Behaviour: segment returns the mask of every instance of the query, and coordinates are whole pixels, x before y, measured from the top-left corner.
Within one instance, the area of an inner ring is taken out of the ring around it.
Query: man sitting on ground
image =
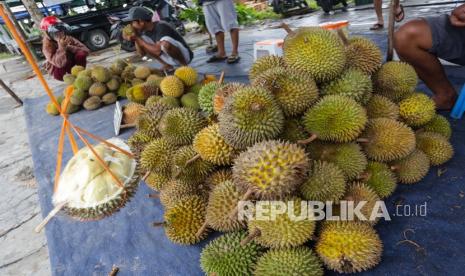
[[[135,35],[127,36],[123,35],[124,39],[135,42],[137,52],[142,56],[147,55],[154,57],[163,65],[162,70],[172,70],[174,66],[184,66],[191,62],[193,57],[193,53],[181,35],[167,23],[163,21],[152,22],[152,12],[142,7],[134,7],[129,10],[128,17],[123,21],[130,22],[135,31]]]
[[[438,109],[443,110],[448,110],[452,108],[457,98],[457,94],[453,86],[447,78],[443,67],[438,58],[441,58],[450,62],[461,65],[465,65],[465,4],[462,4],[453,10],[451,14],[412,20],[400,27],[395,34],[394,44],[396,51],[401,59],[411,64],[415,69],[418,75],[432,91],[434,94],[433,99],[436,103]]]

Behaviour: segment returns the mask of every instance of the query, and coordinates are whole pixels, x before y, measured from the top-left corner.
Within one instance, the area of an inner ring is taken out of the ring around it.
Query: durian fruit
[[[171,179],[163,185],[163,187],[160,192],[159,196],[161,204],[167,209],[171,208],[176,205],[180,201],[182,201],[191,196],[198,195],[199,191],[196,186],[189,182],[180,181],[180,180]]]
[[[77,74],[76,78],[84,76],[91,77],[91,70],[89,69],[86,69],[79,71]]]
[[[110,66],[110,71],[114,74],[120,76],[122,72],[127,65],[127,62],[122,59],[116,59]]]
[[[209,115],[212,115],[214,110],[213,109],[213,97],[214,97],[217,90],[222,85],[216,82],[212,82],[203,86],[200,90],[198,94],[198,102],[202,111],[203,111]]]
[[[149,67],[147,66],[140,65],[135,68],[134,73],[135,78],[139,79],[144,80],[151,74],[151,71]]]
[[[285,141],[296,143],[301,140],[307,139],[309,135],[307,131],[306,131],[301,119],[299,118],[287,118],[284,123],[284,127],[282,132],[279,138]]]
[[[271,140],[258,143],[249,148],[238,156],[234,163],[233,172],[234,182],[247,192],[244,200],[253,195],[260,199],[277,199],[288,195],[294,192],[305,180],[310,167],[309,160],[304,149],[297,145],[285,142]]]
[[[349,44],[346,48],[347,58],[347,64],[348,68],[360,70],[361,71],[368,75],[371,75],[377,71],[381,67],[383,58],[381,51],[375,43],[369,39],[359,36],[355,37],[351,37],[349,40]]]
[[[129,103],[123,107],[123,119],[122,117],[123,124],[135,124],[141,112],[141,111],[144,107],[143,105],[131,102]]]
[[[300,187],[300,193],[303,199],[314,201],[322,201],[320,202],[332,201],[336,203],[344,196],[346,188],[346,180],[344,174],[335,164],[324,161],[313,161],[309,176]]]
[[[160,137],[161,135],[158,130],[158,124],[163,116],[167,111],[171,109],[171,107],[158,103],[157,103],[151,106],[140,110],[141,112],[136,121],[136,126],[138,131],[144,132],[153,137]]]
[[[192,109],[195,110],[199,110],[200,108],[200,106],[198,102],[198,98],[197,94],[191,93],[186,93],[181,97],[180,101],[183,107],[187,107]]]
[[[366,108],[367,114],[369,119],[384,118],[395,120],[399,119],[399,106],[393,102],[389,98],[376,94],[371,97],[371,100],[367,103]]]
[[[198,196],[192,196],[184,199],[172,207],[167,209],[164,215],[164,227],[166,235],[171,242],[186,245],[197,243],[205,238],[208,234],[204,233],[201,237],[196,235],[197,231],[203,224],[205,220],[205,214],[206,204],[205,200]]]
[[[163,96],[157,95],[153,95],[148,98],[147,99],[144,106],[149,107],[153,105],[159,101],[162,97]]]
[[[205,180],[208,174],[213,170],[214,166],[209,162],[199,158],[192,160],[197,154],[192,145],[188,145],[180,148],[176,151],[173,157],[172,166],[172,175],[177,179],[184,181],[188,181],[194,183],[199,183]]]
[[[197,71],[193,68],[189,66],[181,66],[175,70],[174,75],[180,79],[184,84],[184,85],[188,87],[193,85],[197,83],[198,76]]]
[[[147,171],[152,171],[158,173],[162,173],[166,174],[170,172],[171,168],[171,163],[172,157],[176,151],[176,147],[163,138],[158,138],[153,140],[148,144],[145,147],[141,154],[140,162],[141,168]]]
[[[365,179],[361,179],[367,186],[371,188],[377,193],[380,198],[385,198],[391,195],[395,191],[397,184],[397,180],[395,174],[391,170],[389,166],[383,163],[371,161],[367,166]]]
[[[424,152],[430,160],[432,166],[436,166],[441,165],[445,163],[451,159],[454,154],[453,148],[451,144],[445,137],[440,134],[431,132],[420,132],[416,134],[416,138],[417,148]]]
[[[120,85],[120,79],[117,77],[113,76],[106,84],[108,90],[113,91],[117,91],[119,89]]]
[[[123,82],[123,84],[122,82],[117,90],[117,93],[118,97],[126,98],[127,96],[127,91],[130,87],[129,85]]]
[[[366,104],[370,99],[372,95],[373,90],[371,78],[363,72],[356,69],[348,69],[339,77],[328,83],[322,87],[321,92],[322,95],[340,95],[349,97],[353,99],[362,104]]]
[[[215,93],[213,97],[213,110],[214,114],[219,114],[219,112],[223,109],[225,101],[225,99],[234,93],[238,90],[245,87],[246,85],[242,83],[235,82],[231,82],[223,85],[217,88]]]
[[[164,77],[154,74],[152,74],[147,77],[146,82],[151,83],[151,84],[157,86],[155,87],[160,87],[160,84]]]
[[[161,81],[160,86],[161,91],[164,96],[168,96],[177,97],[175,98],[182,96],[182,95],[184,91],[184,85],[183,83],[180,79],[175,76],[167,76]]]
[[[161,104],[165,105],[171,108],[173,108],[180,107],[180,103],[178,99],[174,97],[168,96],[163,96],[158,102]]]
[[[400,183],[407,184],[412,184],[418,182],[426,176],[430,168],[430,160],[426,154],[422,151],[416,148],[412,153],[403,159],[397,160],[391,163],[391,168],[395,173]]]
[[[336,165],[341,169],[348,180],[354,179],[364,172],[368,161],[360,146],[356,143],[343,143],[333,144],[316,141],[307,145],[307,151],[311,159],[318,160],[327,161]]]
[[[61,105],[62,112],[65,114],[71,114],[76,112],[80,110],[80,106],[79,105],[75,105],[69,102],[66,109],[64,107],[64,102],[62,102]]]
[[[72,67],[71,70],[71,75],[75,76],[73,77],[78,77],[78,75],[81,71],[85,70],[85,67],[78,65],[76,65]]]
[[[84,101],[83,106],[86,110],[93,110],[97,109],[102,105],[102,101],[101,101],[100,97],[96,96],[92,96],[90,97]]]
[[[158,128],[159,131],[165,139],[166,139],[171,143],[178,146],[191,144],[196,134],[205,127],[207,126],[207,122],[201,114],[194,110],[187,108],[176,108],[169,110],[164,114],[159,123]]]
[[[452,130],[449,121],[443,116],[439,114],[436,114],[428,123],[422,126],[422,130],[429,132],[433,132],[438,133],[442,135],[447,139],[450,139],[452,132]]]
[[[140,131],[136,131],[132,136],[128,138],[127,142],[130,147],[132,153],[133,153],[137,160],[141,159],[140,158],[140,155],[147,144],[153,140],[154,138],[145,132]]]
[[[360,213],[365,217],[365,221],[364,219],[354,215],[354,220],[358,221],[359,220],[365,223],[372,224],[372,225],[376,223],[378,218],[372,220],[371,216],[376,214],[378,210],[375,209],[377,201],[380,201],[380,198],[376,192],[372,188],[365,184],[360,182],[355,182],[350,184],[347,188],[346,193],[343,198],[343,200],[353,202],[355,208],[360,202],[366,202],[360,210]]]
[[[295,116],[300,115],[306,111],[318,98],[318,88],[314,80],[306,74],[298,71],[280,67],[276,67],[265,71],[254,79],[253,85],[262,87],[272,92],[283,111],[286,116]]]
[[[85,91],[86,91],[91,87],[92,83],[92,79],[90,77],[83,75],[85,76],[81,76],[77,77],[74,83],[75,88]]]
[[[310,217],[312,213],[303,211],[300,204],[308,204],[300,198],[295,197],[282,201],[282,203],[289,207],[288,212],[271,214],[271,205],[265,205],[263,208],[263,214],[265,219],[255,218],[248,221],[248,228],[249,236],[242,242],[245,243],[252,239],[264,247],[277,248],[287,248],[299,246],[311,239],[315,229],[316,224],[315,220]],[[302,219],[299,218],[303,215]]]
[[[229,145],[219,133],[219,124],[213,124],[203,129],[198,132],[194,139],[193,144],[195,151],[199,154],[201,158],[210,162],[216,165],[228,165],[232,164],[233,160],[237,153],[237,152],[233,147]]]
[[[302,246],[300,247],[281,249],[271,249],[258,259],[253,276],[275,276],[288,275],[311,276],[323,276],[324,273],[321,262],[312,250],[306,247]]]
[[[107,88],[105,84],[104,83],[96,82],[92,84],[89,89],[89,95],[92,96],[96,96],[101,97],[107,92]]]
[[[303,122],[306,129],[309,132],[320,140],[336,142],[347,142],[352,141],[361,134],[367,122],[367,117],[365,109],[353,99],[344,96],[336,95],[323,96],[319,101],[305,113]]]
[[[63,79],[64,83],[68,85],[72,85],[74,82],[76,78],[76,77],[71,74],[65,74],[63,77]]]
[[[275,138],[281,133],[284,125],[284,116],[277,102],[271,93],[262,88],[250,87],[238,90],[238,91],[226,99],[226,103],[218,118],[219,119],[220,133],[228,144],[238,149],[244,149],[258,142]]]
[[[51,115],[55,116],[60,114],[60,113],[54,103],[50,102],[46,105],[46,112],[50,115]]]
[[[135,31],[131,24],[127,24],[127,26],[126,24],[122,30],[122,33],[126,36],[131,36],[135,34]]]
[[[374,88],[376,92],[382,95],[387,97],[395,102],[397,102],[412,94],[417,85],[418,79],[417,75],[413,67],[409,64],[405,62],[397,61],[389,61],[381,66],[381,67],[373,76],[374,84]]]
[[[253,82],[257,76],[270,69],[278,67],[285,67],[286,65],[283,58],[279,56],[271,55],[267,55],[269,56],[264,56],[257,59],[252,65],[249,71],[249,78],[250,82]]]
[[[136,86],[136,85],[145,83],[145,81],[141,79],[135,78],[131,80],[131,84],[132,86]]]
[[[121,74],[121,77],[124,81],[129,82],[133,79],[135,78],[134,73],[134,71],[136,67],[132,65],[127,65],[129,66],[126,66]]]
[[[403,158],[410,154],[415,148],[415,136],[413,131],[409,127],[402,123],[391,119],[381,118],[369,120],[364,133],[360,136],[367,140],[362,142],[363,149],[369,158],[375,161],[387,162]]]
[[[284,58],[285,63],[290,67],[307,72],[319,83],[330,81],[341,74],[346,64],[346,51],[341,39],[331,32],[327,30],[317,27],[302,27],[288,34],[285,39],[283,44]]]
[[[106,68],[102,66],[95,66],[91,71],[91,77],[97,82],[106,83],[111,77],[111,72]]]
[[[348,222],[326,222],[324,225],[316,245],[316,251],[328,269],[343,273],[354,273],[364,271],[374,267],[380,262],[383,247],[382,242],[375,230],[368,224],[364,223],[347,221]]]
[[[70,99],[70,103],[72,103],[74,105],[82,105],[83,103],[88,97],[89,96],[87,92],[80,89],[74,88],[73,94],[71,95]]]
[[[203,86],[201,83],[197,83],[190,87],[189,88],[187,92],[189,93],[193,93],[197,95],[198,95],[200,91]]]
[[[265,249],[253,242],[253,241],[245,245],[240,245],[241,242],[246,236],[245,232],[241,231],[225,234],[213,240],[203,248],[200,258],[200,265],[203,271],[208,275],[226,276],[241,275],[252,275],[254,270],[255,265],[258,259],[263,253]]]
[[[421,93],[416,93],[412,95],[399,102],[399,111],[401,119],[410,126],[420,126],[425,124],[432,120],[435,114],[436,106],[433,100],[426,95]]]
[[[106,93],[106,94],[102,96],[102,102],[106,105],[112,104],[116,102],[117,101],[117,97],[116,94],[112,93]]]
[[[129,100],[137,103],[144,104],[147,99],[151,96],[156,94],[158,90],[157,89],[157,88],[151,85],[146,83],[142,83],[134,86],[130,88],[126,91],[126,95]]]
[[[232,171],[229,169],[220,169],[210,174],[205,181],[206,186],[210,187],[210,189],[212,189],[217,186],[226,181],[231,181],[233,180]]]
[[[146,184],[152,189],[156,191],[158,191],[162,190],[165,185],[170,181],[170,177],[166,175],[157,173],[151,172],[145,181]]]

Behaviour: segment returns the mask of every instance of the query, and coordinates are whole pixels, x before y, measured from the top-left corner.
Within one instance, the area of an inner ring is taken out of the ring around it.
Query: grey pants
[[[234,4],[232,0],[215,0],[217,1],[207,2],[202,6],[208,31],[212,34],[216,34],[220,32],[228,32],[234,29],[239,27],[237,19],[237,15]]]

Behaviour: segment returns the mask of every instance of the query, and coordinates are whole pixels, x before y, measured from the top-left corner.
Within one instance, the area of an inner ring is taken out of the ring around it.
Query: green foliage
[[[181,20],[185,20],[198,23],[202,28],[202,29],[206,30],[205,16],[204,15],[201,6],[194,6],[181,11],[180,15],[179,15]]]

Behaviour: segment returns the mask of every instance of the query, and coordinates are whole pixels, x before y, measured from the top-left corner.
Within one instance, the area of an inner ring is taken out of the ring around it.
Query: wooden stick
[[[144,175],[141,180],[145,182],[148,177],[150,176],[151,172],[152,171],[147,171]]]
[[[21,107],[23,105],[23,101],[6,85],[2,79],[0,79],[0,85]]]
[[[206,221],[197,232],[196,235],[197,238],[201,237],[202,234],[206,231],[208,227],[208,223]]]
[[[58,142],[57,157],[55,174],[54,181],[54,192],[55,192],[58,186],[60,176],[61,172],[62,162],[63,151],[64,143],[65,129],[67,120],[63,120]]]
[[[249,234],[245,239],[240,242],[240,245],[243,246],[247,245],[249,243],[257,237],[261,235],[261,231],[257,228],[256,228],[252,231],[254,232],[249,233]]]
[[[356,141],[356,142],[361,143],[368,143],[371,141],[367,138],[358,138]]]
[[[131,128],[136,127],[136,124],[134,123],[132,124],[124,124],[119,127],[122,129],[127,128]]]
[[[167,224],[166,223],[165,221],[161,222],[153,222],[152,225],[154,227],[163,227]]]
[[[149,198],[153,198],[154,199],[159,198],[159,194],[155,193],[151,193],[153,194],[149,194],[148,197]]]
[[[110,276],[116,276],[119,271],[119,268],[115,266],[113,266],[113,267],[109,274],[107,275]]]
[[[316,134],[312,134],[309,138],[302,140],[297,141],[298,144],[302,144],[303,145],[308,144],[317,139],[318,138]]]
[[[396,6],[397,8],[399,4],[399,0],[391,0],[389,17],[388,30],[388,47],[386,60],[391,62],[393,58],[394,38],[395,18]]]
[[[219,79],[218,83],[221,84],[223,84],[225,76],[225,72],[223,70],[222,72]]]
[[[342,30],[341,29],[337,29],[337,33],[340,38],[346,47],[350,44],[346,36]]]
[[[39,233],[54,216],[67,204],[67,202],[63,202],[55,206],[52,210],[43,220],[38,226],[34,229],[36,233]]]
[[[294,34],[295,32],[290,28],[288,24],[284,23],[282,23],[281,25],[281,29],[282,28],[289,34]]]
[[[192,158],[186,162],[185,166],[187,166],[199,159],[201,156],[198,154],[196,155]]]

